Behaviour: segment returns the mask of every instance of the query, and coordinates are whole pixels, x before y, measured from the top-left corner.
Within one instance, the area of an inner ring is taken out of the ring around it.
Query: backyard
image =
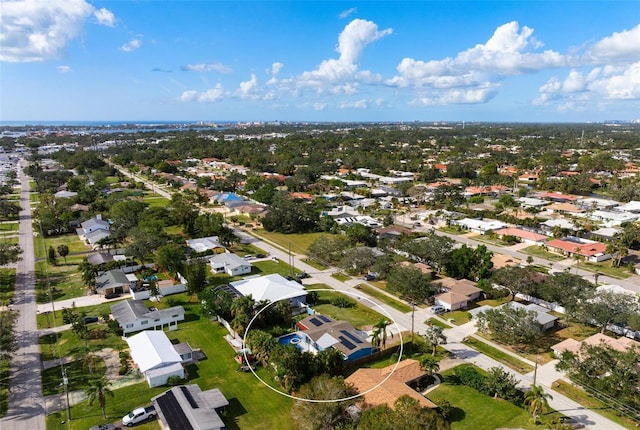
[[[358,302],[359,298],[357,299],[353,297],[342,294],[332,290],[318,291],[318,302],[312,307],[315,311],[329,316],[337,320],[344,320],[350,322],[356,328],[360,328],[366,326],[371,326],[382,319],[389,319],[383,315]],[[349,301],[353,303],[353,307],[339,307],[331,303],[338,297],[347,297]],[[315,289],[327,289],[328,287],[323,284],[307,285],[308,290]]]
[[[296,254],[306,254],[310,245],[319,238],[329,235],[328,233],[318,233],[292,234],[291,235],[273,232],[268,232],[264,229],[260,229],[255,232],[262,238],[268,241],[274,242],[277,245],[284,250],[290,250]]]

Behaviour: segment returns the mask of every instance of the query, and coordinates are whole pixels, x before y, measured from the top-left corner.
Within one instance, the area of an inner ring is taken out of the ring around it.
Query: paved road
[[[8,414],[0,422],[0,429],[5,430],[45,430],[45,414],[44,401],[42,396],[40,363],[38,345],[38,335],[36,321],[35,282],[35,273],[33,231],[31,221],[31,208],[29,196],[29,182],[22,169],[26,164],[25,160],[20,161],[19,177],[21,185],[20,204],[22,209],[20,213],[19,244],[23,250],[22,259],[16,265],[15,303],[14,308],[19,314],[17,325],[18,349],[12,359],[10,369],[10,388]]]

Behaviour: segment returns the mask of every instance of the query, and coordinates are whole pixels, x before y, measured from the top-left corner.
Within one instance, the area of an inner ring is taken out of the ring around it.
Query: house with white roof
[[[183,360],[174,347],[174,346],[163,331],[151,331],[147,330],[126,339],[130,349],[130,353],[133,360],[143,374],[148,383],[151,388],[167,384],[168,377],[177,376],[184,380],[185,376],[185,371],[182,364]]]
[[[295,308],[303,305],[306,301],[306,291],[302,285],[295,281],[286,279],[279,274],[271,274],[263,276],[246,278],[238,281],[232,282],[229,285],[243,296],[251,295],[256,302],[267,300],[273,303],[284,299],[288,299],[291,306]]]
[[[620,211],[635,213],[640,213],[640,201],[631,201],[627,203],[619,206],[616,209]]]
[[[457,225],[465,229],[475,232],[483,234],[493,231],[501,229],[507,227],[507,224],[497,220],[489,219],[477,219],[466,218],[459,220],[453,220],[451,224]]]
[[[208,251],[212,251],[215,253],[219,253],[226,252],[226,248],[219,243],[218,236],[209,236],[211,237],[206,237],[191,239],[186,240],[187,245],[196,253],[200,253]]]
[[[208,259],[213,273],[225,273],[231,276],[237,276],[251,273],[252,267],[251,263],[235,254],[226,252],[224,253],[217,254]]]

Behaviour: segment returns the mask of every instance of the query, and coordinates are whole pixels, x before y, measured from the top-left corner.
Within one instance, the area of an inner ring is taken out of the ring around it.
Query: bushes
[[[350,308],[355,307],[355,303],[347,298],[345,297],[337,297],[331,300],[331,304],[337,307],[342,308]]]
[[[459,383],[470,387],[483,394],[496,398],[501,398],[510,402],[518,406],[522,406],[523,397],[523,393],[517,389],[517,382],[514,376],[499,367],[493,367],[489,369],[486,376],[482,374],[473,366],[457,366],[454,371],[454,379]]]

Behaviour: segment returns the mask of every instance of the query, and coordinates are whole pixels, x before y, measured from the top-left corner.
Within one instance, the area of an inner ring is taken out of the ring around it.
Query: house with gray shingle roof
[[[165,326],[172,330],[176,330],[178,321],[183,321],[185,312],[183,306],[176,306],[166,309],[150,310],[142,300],[127,300],[116,303],[111,306],[111,313],[122,329],[124,334],[145,330],[162,330]]]

